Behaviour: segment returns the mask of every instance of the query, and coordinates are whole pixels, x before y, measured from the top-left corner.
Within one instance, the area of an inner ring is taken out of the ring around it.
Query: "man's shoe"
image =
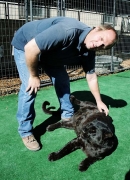
[[[23,139],[22,140],[24,144],[29,150],[36,151],[40,149],[40,145],[39,144],[35,138],[34,135],[30,135],[26,137],[21,138]]]

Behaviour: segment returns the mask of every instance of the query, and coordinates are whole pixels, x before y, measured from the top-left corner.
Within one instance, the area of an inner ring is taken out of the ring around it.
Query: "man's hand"
[[[40,78],[36,76],[37,77],[30,76],[28,84],[28,87],[26,88],[26,92],[30,91],[29,92],[30,96],[34,91],[35,95],[40,88]]]
[[[107,116],[109,112],[109,111],[106,105],[101,101],[99,101],[98,103],[97,101],[97,106],[99,111],[102,112],[104,111],[106,115]]]

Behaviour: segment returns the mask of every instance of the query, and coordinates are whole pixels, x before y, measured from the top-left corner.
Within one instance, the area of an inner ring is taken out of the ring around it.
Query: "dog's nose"
[[[105,133],[104,138],[104,140],[112,137],[113,135],[113,133]]]

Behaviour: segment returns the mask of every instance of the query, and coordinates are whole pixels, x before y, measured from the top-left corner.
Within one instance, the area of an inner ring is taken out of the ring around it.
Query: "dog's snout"
[[[104,140],[109,138],[113,137],[113,133],[111,132],[109,133],[105,133],[104,136]]]

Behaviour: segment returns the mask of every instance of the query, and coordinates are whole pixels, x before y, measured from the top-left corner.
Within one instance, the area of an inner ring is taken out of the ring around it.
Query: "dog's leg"
[[[73,126],[73,118],[68,121],[60,121],[56,123],[50,125],[45,129],[48,131],[52,131],[56,129],[61,128],[74,129]]]
[[[80,144],[78,138],[76,138],[72,140],[63,147],[63,148],[56,152],[52,152],[51,155],[50,153],[48,157],[49,161],[55,161],[62,158],[63,157],[80,148]]]
[[[100,159],[99,157],[99,159],[94,157],[90,157],[86,158],[80,163],[79,168],[80,171],[86,171],[90,166],[91,165],[95,163],[96,161]]]
[[[81,107],[89,107],[87,108],[92,107],[95,108],[93,107],[97,108],[97,107],[94,103],[87,101],[83,101],[76,99],[72,94],[70,97],[70,100],[72,103],[73,104],[79,105]]]

